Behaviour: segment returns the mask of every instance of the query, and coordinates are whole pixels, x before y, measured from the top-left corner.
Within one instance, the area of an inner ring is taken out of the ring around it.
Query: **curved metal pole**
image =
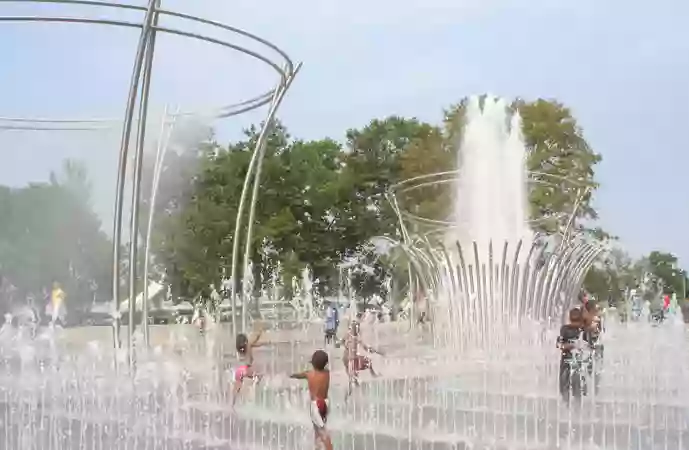
[[[250,180],[253,174],[253,171],[256,164],[259,152],[256,146],[248,166],[244,181],[237,212],[235,219],[235,229],[233,237],[233,244],[231,264],[231,291],[230,295],[231,305],[231,316],[232,330],[233,334],[237,334],[236,307],[237,307],[236,296],[239,282],[237,265],[238,263],[239,241],[240,237],[239,234],[242,223],[242,217],[245,205]],[[270,112],[274,111],[274,103],[271,107]]]
[[[159,31],[180,36],[188,37],[230,48],[239,52],[253,57],[262,61],[277,71],[280,76],[283,80],[288,76],[277,64],[266,57],[254,51],[232,43],[196,33],[170,28],[158,26],[148,26],[133,22],[109,19],[99,19],[72,17],[45,16],[0,16],[0,22],[43,22],[66,23],[96,24],[118,26],[134,28],[140,28],[148,34],[152,28]]]
[[[21,123],[33,123],[56,124],[82,124],[105,123],[115,124],[119,123],[119,119],[96,118],[84,119],[54,119],[42,118],[10,117],[2,116],[0,118],[0,122]]]
[[[420,175],[405,179],[394,184],[387,189],[392,192],[403,192],[415,189],[424,185],[430,185],[434,183],[444,183],[457,180],[457,178],[445,179],[430,182],[419,185],[415,185],[399,190],[403,187],[416,181],[437,178],[448,175],[461,175],[461,169],[454,169],[454,170],[438,172]],[[534,176],[555,180],[565,181],[575,186],[584,187],[589,186],[589,184],[573,180],[561,175],[555,174],[550,174],[546,172],[534,171],[529,171],[528,174],[533,177]],[[543,182],[537,179],[532,179],[531,182]]]
[[[137,291],[137,279],[139,221],[143,159],[145,143],[148,106],[156,36],[155,26],[158,20],[158,14],[156,10],[160,5],[160,0],[153,0],[155,4],[153,12],[152,23],[149,40],[146,46],[140,97],[139,116],[133,178],[131,208],[129,257],[129,291],[128,352],[130,367],[134,367],[135,360],[134,333],[136,326],[135,320]]]
[[[385,197],[395,213],[402,235],[403,242],[409,246],[414,245],[403,219],[401,211],[395,193],[391,191],[386,193]],[[408,294],[410,309],[409,314],[410,326],[410,330],[414,329],[416,324],[415,315],[416,315],[415,308],[415,297],[418,290],[414,285],[414,280],[412,268],[412,265],[409,261],[408,266]]]
[[[574,204],[573,209],[570,215],[567,223],[563,232],[562,243],[561,241],[560,249],[562,249],[568,240],[574,224],[577,212],[584,198],[590,191],[590,187],[586,187],[582,193],[580,188],[578,194]]]
[[[0,125],[0,130],[5,131],[66,131],[64,132],[76,131],[80,132],[87,131],[98,131],[107,130],[111,128],[106,126],[98,127],[56,127],[29,125]]]
[[[121,123],[121,119],[103,118],[81,119],[63,119],[16,117],[1,116],[0,121],[0,130],[58,131],[89,131],[108,130]],[[202,111],[177,111],[171,118],[195,116],[208,117],[216,119],[222,119],[238,115],[251,111],[271,102],[274,95],[274,87],[270,90],[256,97],[236,103]]]
[[[275,95],[263,127],[257,140],[252,160],[255,170],[251,200],[245,240],[244,271],[248,266],[250,257],[253,226],[263,161],[265,154],[266,144],[269,131],[272,127],[275,115],[285,95],[302,65],[298,64],[293,74],[279,84],[275,91]],[[233,280],[232,305],[234,310],[236,303],[235,299],[237,290],[238,272],[237,264],[239,245],[239,230],[244,209],[244,205],[242,201],[246,199],[246,190],[252,174],[251,167],[246,176],[236,220],[235,234],[233,240],[232,268]],[[248,299],[242,298],[242,331],[247,330],[247,319],[246,314]],[[233,311],[233,329],[237,320]]]
[[[120,291],[120,271],[122,219],[127,161],[135,103],[138,91],[140,78],[148,41],[151,33],[153,14],[157,0],[149,0],[146,16],[139,39],[133,68],[131,76],[128,96],[123,125],[119,156],[113,225],[113,281],[113,305],[114,309],[113,332],[113,339],[114,347],[118,349],[121,347],[120,332],[120,305],[119,301]]]
[[[168,117],[168,108],[166,105],[163,117],[159,137],[154,165],[154,170],[150,196],[144,252],[144,257],[143,278],[144,282],[142,304],[142,327],[146,346],[150,345],[149,325],[148,321],[149,315],[149,300],[148,296],[149,282],[149,271],[151,248],[152,230],[155,213],[155,208],[156,202],[164,160],[169,146],[169,142],[176,119],[178,115],[172,115],[172,121],[169,125],[168,133],[166,135],[166,128]]]
[[[127,104],[124,117],[120,147],[114,207],[113,232],[113,304],[114,310],[113,331],[113,341],[116,348],[121,348],[120,327],[120,293],[122,221],[125,181],[127,171],[129,144],[134,116],[135,103],[142,83],[146,83],[146,70],[142,81],[141,76],[149,45],[157,31],[189,37],[233,49],[262,61],[277,71],[281,79],[280,86],[284,86],[288,78],[293,78],[296,72],[294,64],[286,53],[270,42],[243,30],[212,21],[160,8],[160,0],[148,0],[146,6],[123,4],[101,0],[23,0],[26,3],[46,3],[109,7],[145,12],[143,22],[132,22],[103,18],[57,17],[53,16],[0,16],[0,22],[39,22],[97,24],[141,29],[130,82]],[[253,50],[197,33],[159,26],[157,22],[160,15],[170,16],[216,27],[242,35],[270,48],[283,58],[286,69],[279,68],[279,64]],[[265,105],[280,92],[277,89],[240,104],[223,107],[215,111],[217,118],[229,117]],[[139,187],[134,185],[132,195],[138,199],[140,187],[140,167],[135,172],[135,183],[138,178]],[[138,204],[132,204],[132,221],[139,221]],[[139,249],[134,246],[129,258],[135,261],[131,268],[136,271],[136,255]],[[22,0],[0,0],[0,3],[22,2]],[[141,134],[145,136],[145,125],[141,125]],[[131,238],[137,239],[138,227]],[[136,297],[130,299],[136,308]],[[257,163],[252,161],[251,172]],[[234,287],[238,281],[235,276]],[[232,268],[237,271],[235,263]],[[130,291],[132,283],[130,279]]]
[[[157,31],[192,38],[226,47],[232,49],[260,60],[267,64],[277,71],[280,76],[284,80],[287,75],[277,64],[266,57],[254,51],[229,42],[206,36],[201,34],[170,28],[158,26],[148,26],[133,22],[124,21],[109,19],[99,19],[72,17],[49,16],[0,16],[0,22],[43,22],[66,23],[96,24],[118,26],[145,29],[147,33],[153,28]]]
[[[219,28],[241,35],[264,45],[278,53],[285,60],[288,67],[289,73],[293,72],[294,65],[288,55],[281,49],[269,41],[247,31],[218,22],[170,10],[160,9],[160,3],[157,9],[158,14],[179,18]],[[118,9],[134,10],[143,12],[147,12],[147,8],[142,6],[136,5],[124,4],[99,0],[0,0],[0,3],[15,3],[19,2],[28,3],[42,3],[65,4],[100,7]]]

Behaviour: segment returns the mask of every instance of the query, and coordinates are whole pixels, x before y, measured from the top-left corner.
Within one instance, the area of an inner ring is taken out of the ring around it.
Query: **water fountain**
[[[575,241],[560,243],[554,248],[535,248],[526,227],[519,231],[497,224],[505,233],[476,243],[451,227],[439,246],[411,239],[402,245],[432,298],[434,314],[434,342],[412,339],[405,324],[398,322],[362,326],[367,344],[384,348],[388,356],[374,360],[383,377],[365,380],[347,404],[342,401],[345,381],[337,349],[330,349],[333,372],[331,429],[337,449],[392,449],[616,449],[687,448],[689,400],[683,383],[689,370],[683,326],[672,322],[654,328],[643,322],[622,324],[611,318],[605,338],[606,356],[600,391],[569,407],[559,401],[557,390],[558,357],[554,344],[558,314],[575,292],[584,269],[596,250]],[[304,368],[313,349],[322,347],[321,325],[316,324],[301,330],[269,330],[267,338],[275,343],[257,353],[257,368],[269,375],[263,383],[247,388],[235,413],[230,410],[229,372],[232,336],[222,327],[213,327],[202,340],[180,339],[168,348],[161,346],[140,353],[135,373],[129,370],[123,350],[108,350],[95,341],[78,353],[61,340],[60,331],[33,341],[16,335],[2,338],[0,349],[0,440],[4,448],[51,449],[293,449],[310,448],[312,435],[307,414],[307,396],[303,385],[287,380],[286,374]],[[502,128],[489,137],[499,151],[507,151],[515,145]],[[471,124],[488,118],[474,109],[468,126],[489,134],[486,124]],[[214,352],[202,351],[209,341],[214,344]],[[480,135],[466,139],[480,145]],[[472,191],[466,182],[461,195]],[[508,220],[515,224],[516,211]]]
[[[681,349],[685,344],[684,329],[677,317],[663,329],[653,329],[645,322],[624,326],[612,321],[605,336],[606,353],[601,390],[585,398],[584,403],[570,409],[558,401],[556,382],[558,357],[554,344],[562,315],[575,299],[585,272],[601,249],[562,229],[560,239],[532,235],[527,222],[525,152],[518,115],[508,116],[504,102],[487,97],[481,109],[477,97],[469,103],[459,171],[434,174],[402,182],[396,188],[398,192],[450,181],[456,188],[454,218],[439,229],[443,237],[435,241],[411,235],[406,226],[407,221],[423,219],[401,209],[395,197],[390,202],[399,215],[404,241],[396,244],[404,250],[419,282],[434,306],[434,348],[447,361],[457,361],[451,376],[434,385],[441,393],[471,398],[471,411],[449,413],[455,419],[464,414],[461,431],[472,443],[489,448],[686,448],[689,393],[679,380],[687,374],[687,357]],[[543,173],[531,178],[543,180]],[[632,394],[636,388],[641,397]]]
[[[290,304],[294,310],[298,322],[307,325],[320,317],[321,312],[320,310],[321,300],[314,298],[313,291],[313,280],[309,267],[305,266],[302,270],[300,278],[292,277],[292,287],[293,297]]]
[[[687,448],[689,401],[684,383],[689,372],[682,326],[672,321],[654,329],[645,323],[619,324],[611,320],[606,337],[606,357],[600,393],[585,398],[583,404],[568,407],[559,402],[556,388],[558,363],[553,327],[577,290],[585,270],[600,250],[563,232],[563,239],[553,242],[531,235],[523,208],[525,188],[524,151],[517,117],[509,118],[502,103],[489,98],[481,109],[475,100],[469,108],[454,216],[438,241],[417,238],[400,222],[405,239],[396,245],[403,249],[433,308],[433,342],[411,336],[405,324],[398,322],[363,326],[364,341],[385,350],[387,357],[374,360],[383,377],[365,380],[347,404],[342,401],[346,384],[337,349],[329,349],[333,371],[331,431],[337,448],[373,450],[432,449],[606,449]],[[137,360],[132,362],[132,352],[93,340],[80,347],[57,327],[34,338],[6,324],[0,332],[0,448],[48,450],[229,449],[304,449],[312,444],[305,386],[288,380],[286,374],[305,368],[312,350],[323,346],[320,323],[293,330],[269,330],[266,337],[274,344],[257,352],[257,369],[268,375],[262,383],[246,388],[235,412],[229,407],[234,328],[214,326],[204,335],[179,336],[170,330],[170,339],[137,349]],[[294,73],[292,66],[275,90],[256,101],[273,101],[268,124]],[[149,24],[152,16],[168,14],[153,0],[148,8],[131,5],[130,10],[145,13]],[[155,25],[141,26],[143,47],[153,31],[175,32]],[[302,300],[309,315],[310,277],[306,275]],[[240,263],[234,249],[231,280],[237,280]],[[260,172],[260,148],[256,148],[256,166]],[[396,208],[402,220],[409,217],[402,209]],[[131,128],[132,114],[128,109],[126,121]],[[349,288],[349,304],[357,305]]]

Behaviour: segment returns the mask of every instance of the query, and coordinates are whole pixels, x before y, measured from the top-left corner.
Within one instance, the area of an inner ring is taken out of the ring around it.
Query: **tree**
[[[62,283],[70,298],[69,307],[78,309],[91,303],[95,293],[101,299],[110,300],[110,289],[111,241],[101,229],[101,222],[90,206],[90,183],[84,166],[74,161],[66,160],[61,173],[51,174],[49,183],[36,183],[19,189],[0,188],[0,206],[3,212],[0,222],[0,270],[6,280],[16,288],[15,300],[23,300],[28,294],[42,299],[42,291],[56,281]]]
[[[676,293],[681,298],[686,296],[686,282],[687,272],[678,267],[678,259],[674,254],[657,251],[653,251],[647,256],[648,271],[661,281],[664,294],[671,294]]]
[[[371,239],[376,236],[399,238],[398,218],[386,199],[391,187],[403,180],[458,168],[458,148],[464,128],[467,98],[446,109],[441,125],[435,125],[396,116],[373,120],[363,128],[347,130],[344,147],[331,140],[303,141],[291,138],[282,124],[276,123],[268,137],[260,191],[251,245],[256,288],[266,283],[268,272],[280,265],[284,279],[298,276],[305,265],[312,268],[318,290],[325,294],[337,286],[333,282],[339,262],[364,255]],[[224,148],[216,144],[209,145],[198,159],[200,169],[190,186],[184,205],[175,200],[176,209],[165,206],[165,218],[156,241],[157,260],[162,261],[168,275],[179,280],[190,297],[223,275],[229,275],[235,221],[242,185],[258,135],[258,128],[253,127],[246,131],[244,138]],[[519,100],[512,105],[523,115],[523,130],[528,148],[530,170],[552,175],[556,187],[535,184],[531,192],[532,214],[551,219],[540,223],[542,229],[551,233],[563,230],[581,192],[557,182],[564,175],[595,190],[594,167],[600,158],[590,149],[569,110],[557,102],[541,100],[530,102]],[[398,193],[398,199],[404,210],[425,218],[440,220],[448,218],[451,212],[451,184],[447,183]],[[361,295],[373,295],[394,265],[378,257],[367,272],[377,281],[360,280]],[[585,220],[597,217],[589,202],[589,191],[576,215],[575,227],[582,228]],[[418,226],[415,231],[424,235],[425,229]]]
[[[419,143],[431,133],[432,127],[415,119],[405,119],[394,115],[382,120],[376,119],[360,130],[351,129],[347,131],[346,138],[347,153],[343,175],[343,187],[350,191],[348,205],[352,220],[356,220],[356,225],[351,228],[356,233],[352,237],[357,241],[359,246],[372,237],[378,235],[395,235],[397,231],[397,219],[384,197],[392,185],[402,180],[402,158],[412,143]]]
[[[531,217],[551,217],[552,220],[541,221],[540,226],[544,231],[553,232],[563,230],[567,223],[568,217],[574,210],[577,199],[582,198],[575,215],[575,226],[581,230],[583,221],[595,219],[599,216],[591,204],[592,195],[599,184],[595,181],[595,165],[600,162],[601,156],[593,151],[583,136],[583,132],[569,109],[559,102],[540,99],[533,102],[518,100],[512,105],[522,116],[524,138],[529,150],[528,169],[533,172],[547,174],[545,178],[536,175],[534,179],[549,182],[556,181],[555,185],[536,184],[530,192]],[[566,182],[558,183],[557,180],[570,180],[577,184]]]
[[[631,289],[636,289],[643,278],[644,272],[643,262],[634,261],[629,255],[619,248],[613,247],[588,270],[584,282],[584,289],[598,300],[615,305],[620,305],[627,300],[627,295]]]
[[[450,171],[457,168],[457,153],[456,149],[459,144],[463,127],[465,102],[462,102],[445,111],[445,117],[442,128],[425,124],[415,138],[411,140],[401,157],[400,167],[401,179],[408,180],[417,177],[434,173]],[[420,217],[433,220],[446,220],[450,212],[448,207],[452,202],[452,183],[441,183],[401,192],[398,199],[405,210]],[[433,181],[429,179],[421,182],[428,182]]]
[[[303,267],[308,265],[319,280],[318,286],[326,290],[338,260],[350,252],[352,216],[345,212],[350,193],[342,181],[343,154],[340,145],[331,140],[309,141],[293,140],[282,125],[277,121],[268,137],[262,175],[260,200],[257,205],[251,248],[251,260],[255,268],[254,279],[257,290],[269,281],[269,273],[280,263],[284,278],[299,276]],[[184,287],[185,295],[192,296],[212,283],[217,283],[224,272],[227,277],[233,271],[230,266],[236,216],[243,182],[258,135],[258,128],[252,127],[245,132],[245,138],[223,149],[216,145],[212,150],[205,153],[199,174],[194,181],[194,188],[186,206],[176,213],[167,215],[158,245],[160,255],[168,267],[168,274],[174,273],[185,280]],[[244,248],[244,242],[240,242],[240,249]]]
[[[570,215],[574,212],[576,201],[581,199],[574,218],[574,226],[581,230],[584,224],[598,217],[590,202],[598,185],[595,180],[595,165],[602,159],[590,147],[570,110],[559,102],[540,99],[529,102],[519,98],[512,103],[511,108],[522,116],[522,129],[528,153],[527,166],[534,176],[536,182],[532,184],[529,196],[532,218],[538,218],[537,230],[551,233],[564,230]],[[414,133],[409,132],[406,140],[397,139],[406,146],[399,159],[399,179],[406,179],[433,173],[455,170],[459,165],[457,149],[461,143],[465,122],[468,99],[464,98],[444,111],[444,119],[440,128],[421,123]],[[440,220],[450,216],[451,194],[450,183],[438,186],[421,188],[407,193],[400,200],[409,211],[426,218]]]
[[[170,238],[173,231],[168,229],[172,223],[181,226],[181,222],[166,220],[166,217],[181,218],[195,190],[195,182],[208,155],[212,155],[217,146],[211,142],[213,135],[209,129],[196,123],[182,120],[174,129],[164,153],[155,202],[155,214],[152,232],[152,250],[153,259],[150,263],[153,270],[152,275],[161,275],[166,268],[172,271],[167,275],[175,275],[173,264],[160,258],[175,256],[164,252],[159,244],[165,237]],[[146,237],[149,214],[152,206],[150,204],[155,174],[155,155],[149,154],[144,160],[140,209],[139,231],[143,242]],[[184,233],[182,228],[179,232]]]
[[[362,129],[347,131],[345,168],[342,175],[343,196],[347,196],[348,200],[343,208],[349,218],[347,225],[350,252],[348,256],[366,260],[370,241],[374,237],[382,235],[400,239],[398,219],[385,196],[393,185],[409,177],[416,176],[420,169],[414,165],[427,158],[422,157],[416,160],[415,155],[409,153],[411,149],[415,149],[417,154],[427,150],[435,151],[439,132],[437,128],[413,118],[407,119],[396,116],[391,116],[384,119],[375,119]],[[369,266],[368,270],[358,271],[354,285],[358,294],[366,298],[381,290],[382,284],[393,267],[385,264],[383,260],[375,259]],[[403,207],[407,209],[412,197],[402,197]]]

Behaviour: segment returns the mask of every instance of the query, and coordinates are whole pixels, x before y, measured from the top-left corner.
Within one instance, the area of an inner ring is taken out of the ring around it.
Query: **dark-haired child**
[[[574,377],[581,377],[580,369],[576,365],[578,359],[577,355],[582,352],[577,347],[577,343],[583,339],[586,325],[585,320],[584,313],[581,308],[573,308],[569,313],[569,323],[562,326],[557,341],[557,346],[561,352],[559,376],[559,382],[560,394],[564,400],[569,400],[570,394],[574,393],[577,397],[586,393],[574,388],[573,381]],[[577,386],[582,388],[584,386]]]
[[[260,375],[255,372],[252,366],[254,361],[253,354],[253,349],[264,345],[258,342],[262,335],[262,331],[260,328],[251,340],[243,333],[238,334],[236,338],[236,345],[237,357],[239,361],[239,365],[234,371],[234,384],[232,404],[234,407],[242,387],[244,379],[248,378],[260,380]]]
[[[346,401],[352,393],[353,386],[358,386],[359,382],[358,375],[360,371],[368,370],[373,377],[379,376],[374,369],[372,361],[368,356],[360,355],[358,351],[360,346],[366,352],[383,355],[382,352],[367,345],[361,340],[360,333],[360,324],[358,320],[353,320],[350,324],[348,334],[342,342],[344,346],[343,361],[348,378],[348,388],[345,397]]]
[[[589,301],[585,306],[585,313],[584,317],[586,326],[584,336],[590,347],[592,354],[592,363],[588,367],[589,376],[593,376],[594,384],[593,383],[594,390],[597,394],[599,388],[603,361],[604,347],[601,341],[601,336],[604,331],[604,326],[599,305],[593,301]]]
[[[310,416],[314,429],[314,438],[317,449],[321,443],[328,450],[332,450],[333,448],[330,436],[326,428],[329,409],[329,402],[328,397],[330,381],[330,373],[327,368],[328,362],[328,354],[322,350],[318,350],[313,353],[311,360],[312,370],[293,374],[290,378],[307,380],[311,403],[310,412]]]

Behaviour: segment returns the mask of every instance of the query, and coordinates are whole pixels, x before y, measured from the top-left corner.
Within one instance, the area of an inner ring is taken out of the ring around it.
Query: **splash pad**
[[[489,116],[475,109],[470,115],[473,137],[463,149],[476,173],[459,191],[458,201],[469,200],[438,242],[417,238],[407,231],[401,244],[431,301],[432,331],[408,330],[406,323],[364,324],[364,341],[386,351],[387,357],[374,359],[383,376],[375,380],[366,376],[348,404],[343,402],[345,384],[339,350],[329,348],[333,372],[331,429],[336,448],[381,450],[434,449],[686,449],[689,403],[684,385],[688,372],[683,326],[671,323],[655,328],[642,324],[617,324],[611,319],[605,339],[606,357],[599,391],[575,405],[562,405],[557,392],[558,356],[554,346],[556,324],[578,288],[583,274],[598,250],[565,234],[561,241],[542,245],[521,221],[519,209],[523,203],[523,155],[511,154],[501,173],[506,183],[500,190],[486,184],[485,176],[503,162],[499,152],[508,148],[521,153],[518,137],[503,128],[505,112],[493,107]],[[230,408],[229,386],[231,378],[233,330],[217,325],[202,337],[190,327],[154,327],[151,333],[152,348],[137,347],[137,365],[130,365],[134,347],[113,349],[93,330],[44,330],[34,339],[8,325],[0,331],[0,444],[7,449],[123,449],[311,449],[312,432],[307,413],[307,395],[303,386],[286,379],[286,374],[304,368],[313,349],[322,347],[322,327],[316,324],[293,331],[270,330],[265,338],[274,344],[257,355],[257,369],[268,375],[263,383],[248,388],[234,413]],[[455,226],[471,210],[475,226]],[[492,211],[481,210],[481,202],[494,206]],[[492,153],[475,152],[485,144]],[[138,336],[127,330],[134,344]]]
[[[167,106],[163,117],[154,166],[153,186],[150,201],[155,202],[164,158],[168,148],[171,130],[179,119],[200,120],[204,122],[231,117],[268,105],[269,109],[258,136],[244,181],[236,221],[235,238],[245,231],[244,267],[248,266],[254,218],[266,141],[278,109],[301,67],[301,63],[295,64],[287,54],[273,43],[247,31],[219,22],[164,8],[163,0],[147,0],[144,5],[100,0],[0,0],[0,4],[8,4],[7,13],[0,16],[0,23],[34,24],[39,23],[96,25],[138,30],[139,34],[123,120],[95,119],[15,117],[0,116],[0,130],[39,132],[80,132],[121,127],[121,136],[114,207],[112,292],[113,296],[113,345],[119,348],[122,344],[120,329],[122,308],[120,304],[122,249],[122,224],[125,205],[125,181],[130,163],[133,162],[130,206],[128,295],[132,305],[128,305],[129,327],[127,341],[130,358],[129,365],[133,364],[133,334],[137,300],[139,223],[143,166],[149,115],[149,101],[156,40],[171,35],[207,43],[247,56],[264,64],[279,76],[275,87],[247,100],[197,111],[169,113]],[[236,309],[239,278],[239,237],[233,242],[232,263],[232,307]],[[148,289],[149,244],[154,212],[150,212],[148,220],[144,263],[144,295]],[[148,342],[148,296],[141,295],[143,338]],[[18,14],[10,7],[24,4],[38,6],[31,14]],[[246,329],[247,315],[245,308],[241,308],[241,329]],[[40,8],[44,4],[53,4],[59,13],[51,16],[51,9]],[[129,155],[131,140],[135,140],[135,152],[132,159]],[[245,212],[249,215],[246,226],[242,227]],[[236,315],[232,315],[233,327],[237,331]],[[167,21],[173,21],[177,26],[167,26]]]
[[[557,394],[557,356],[553,345],[544,345],[539,332],[529,330],[498,359],[495,354],[431,350],[433,344],[412,340],[406,328],[395,323],[364,327],[364,340],[387,351],[389,356],[374,361],[383,375],[376,380],[366,377],[348,404],[343,403],[345,379],[337,351],[330,349],[333,372],[331,432],[337,449],[504,449],[597,448],[616,449],[687,448],[687,391],[682,382],[689,366],[681,346],[685,344],[683,326],[669,324],[655,329],[642,324],[610,324],[606,346],[606,360],[599,394],[584,398],[582,404],[563,406]],[[285,374],[304,368],[312,349],[322,346],[321,327],[311,327],[307,333],[268,333],[267,339],[278,342],[269,349],[257,354],[258,368],[270,376],[261,384],[247,388],[234,413],[230,409],[228,361],[223,354],[232,350],[220,343],[233,340],[230,331],[214,330],[204,338],[185,339],[179,330],[169,332],[177,342],[169,348],[157,348],[141,358],[136,376],[125,371],[115,372],[107,349],[92,342],[71,351],[59,339],[42,338],[25,345],[4,336],[2,353],[3,365],[0,371],[0,416],[4,448],[41,449],[290,449],[311,448],[312,433],[307,413],[307,395],[301,384],[286,380]]]

